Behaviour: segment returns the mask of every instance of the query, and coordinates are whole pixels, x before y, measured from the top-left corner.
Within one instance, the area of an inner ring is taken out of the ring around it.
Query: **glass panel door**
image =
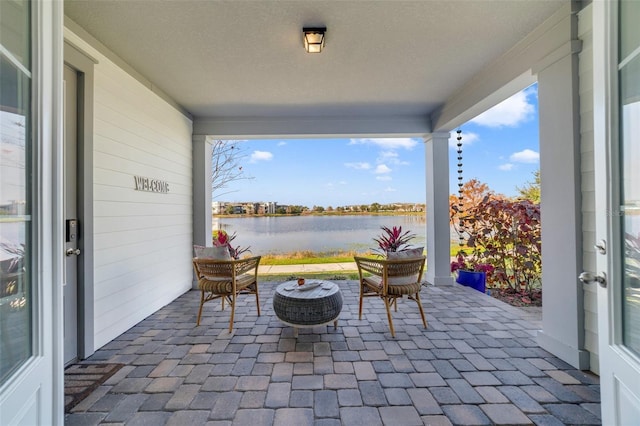
[[[30,1],[6,1],[0,2],[0,385],[6,381],[23,363],[33,355],[33,308],[35,304],[31,279],[32,227],[31,176],[32,166],[31,113],[31,52]]]
[[[619,139],[620,189],[620,241],[624,244],[621,264],[623,268],[620,275],[623,279],[622,305],[623,315],[623,342],[626,347],[640,356],[640,169],[638,165],[640,161],[640,32],[636,21],[640,16],[640,2],[621,2],[619,82],[620,86],[620,135]]]

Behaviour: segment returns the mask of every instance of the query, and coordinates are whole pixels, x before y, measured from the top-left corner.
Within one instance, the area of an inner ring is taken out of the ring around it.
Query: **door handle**
[[[77,249],[70,248],[66,250],[66,255],[67,257],[75,255],[78,256],[81,254],[81,250],[76,248]]]
[[[585,284],[590,284],[596,281],[601,287],[606,288],[607,284],[606,277],[606,273],[603,272],[602,275],[595,275],[589,272],[582,272],[578,277],[581,282]]]

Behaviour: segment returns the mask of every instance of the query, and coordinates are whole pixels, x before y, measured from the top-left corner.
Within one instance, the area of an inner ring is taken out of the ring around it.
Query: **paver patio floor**
[[[65,416],[67,425],[293,425],[387,425],[600,424],[599,377],[574,368],[537,346],[535,335],[540,326],[538,317],[465,287],[424,287],[421,293],[429,327],[423,329],[416,303],[404,299],[393,314],[396,338],[390,336],[383,301],[373,298],[365,299],[363,320],[358,320],[358,289],[356,281],[335,281],[343,292],[344,303],[337,330],[332,325],[302,329],[295,339],[292,328],[281,323],[273,313],[272,298],[277,282],[260,282],[261,317],[257,316],[254,296],[240,296],[233,335],[227,332],[229,311],[220,311],[220,302],[206,303],[201,326],[195,327],[200,292],[190,291],[105,346],[84,362],[122,363],[126,365]]]

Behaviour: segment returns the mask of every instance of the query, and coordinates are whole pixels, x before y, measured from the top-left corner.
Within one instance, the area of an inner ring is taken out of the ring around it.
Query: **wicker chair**
[[[229,302],[231,309],[229,329],[230,334],[233,328],[237,294],[255,294],[258,316],[260,316],[260,311],[257,276],[260,256],[236,260],[224,260],[201,258],[193,258],[193,264],[198,283],[198,288],[202,291],[196,326],[200,324],[201,316],[204,303],[220,298],[222,299],[222,310],[224,310],[224,303],[225,299]]]
[[[380,297],[384,302],[387,314],[391,336],[396,337],[390,309],[391,304],[397,312],[397,299],[407,295],[409,299],[416,301],[418,306],[424,327],[428,328],[420,298],[421,280],[426,257],[422,256],[418,258],[400,259],[374,259],[359,257],[354,258],[358,268],[360,287],[359,312],[359,319],[362,319],[363,298],[368,297]]]

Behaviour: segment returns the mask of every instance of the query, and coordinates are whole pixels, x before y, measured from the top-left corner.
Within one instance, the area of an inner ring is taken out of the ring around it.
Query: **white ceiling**
[[[331,116],[362,118],[416,115],[429,116],[477,73],[504,53],[563,5],[568,0],[471,0],[373,1],[303,0],[293,1],[145,0],[125,1],[65,0],[65,14],[197,118],[262,118]],[[327,26],[326,47],[322,54],[308,54],[303,50],[301,29],[305,26]]]

